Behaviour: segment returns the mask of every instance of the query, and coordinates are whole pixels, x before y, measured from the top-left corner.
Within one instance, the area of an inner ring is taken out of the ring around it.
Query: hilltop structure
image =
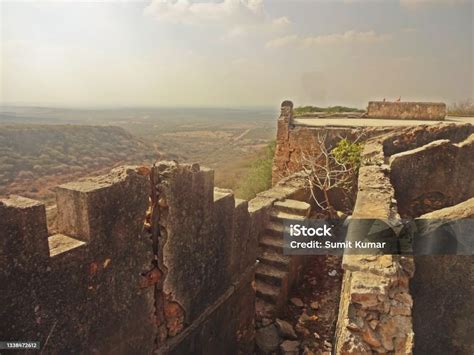
[[[279,342],[261,342],[262,334],[269,334],[292,285],[299,282],[306,258],[283,255],[281,222],[288,217],[306,218],[314,206],[303,175],[299,173],[301,152],[318,152],[318,134],[327,134],[327,145],[332,146],[342,137],[362,138],[365,142],[353,217],[394,221],[400,218],[474,218],[474,183],[469,175],[474,169],[474,126],[461,122],[445,123],[391,119],[374,121],[370,118],[308,119],[293,117],[293,103],[284,101],[278,121],[277,146],[273,170],[274,187],[248,202],[236,199],[231,191],[214,187],[214,172],[195,165],[161,162],[152,167],[120,167],[103,176],[57,187],[57,234],[50,235],[47,228],[45,205],[16,195],[0,201],[0,283],[4,290],[0,295],[0,339],[39,341],[45,353],[184,354],[253,354],[256,337],[260,352],[278,351]],[[472,256],[412,257],[401,255],[345,256],[343,262],[344,274],[334,347],[337,354],[414,353],[473,353],[474,344],[470,336],[474,330],[470,316],[474,311],[472,292],[474,264]]]

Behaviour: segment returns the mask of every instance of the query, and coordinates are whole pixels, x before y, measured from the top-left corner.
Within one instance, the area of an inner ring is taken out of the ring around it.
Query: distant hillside
[[[0,195],[12,193],[16,193],[32,197],[49,197],[50,191],[42,191],[49,188],[51,184],[60,183],[71,178],[83,176],[88,173],[111,167],[120,163],[140,163],[154,160],[156,156],[154,148],[133,136],[122,128],[109,126],[57,125],[8,125],[0,125]]]

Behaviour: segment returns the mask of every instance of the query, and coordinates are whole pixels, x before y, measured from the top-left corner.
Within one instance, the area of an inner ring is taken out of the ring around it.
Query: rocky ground
[[[257,352],[269,354],[295,355],[299,354],[310,355],[330,355],[331,353],[339,303],[339,296],[342,279],[341,258],[334,256],[314,256],[309,261],[300,286],[293,290],[289,298],[289,302],[284,308],[279,318],[274,322],[269,319],[262,320],[262,327],[257,330],[256,339],[258,347]]]

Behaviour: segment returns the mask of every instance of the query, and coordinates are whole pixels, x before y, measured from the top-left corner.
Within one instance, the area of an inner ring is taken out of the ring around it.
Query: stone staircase
[[[287,199],[275,202],[270,213],[270,220],[266,227],[265,233],[260,237],[258,258],[259,262],[256,269],[255,278],[257,299],[256,302],[256,311],[257,319],[266,318],[275,318],[280,308],[286,303],[289,291],[298,274],[301,257],[283,255],[283,232],[285,219],[301,220],[309,216],[311,206],[309,204],[301,201]]]

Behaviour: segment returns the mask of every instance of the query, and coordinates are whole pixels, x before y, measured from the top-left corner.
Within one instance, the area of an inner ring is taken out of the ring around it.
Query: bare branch
[[[316,154],[314,147],[302,152],[296,162],[300,166],[306,177],[307,185],[316,204],[321,210],[329,212],[330,217],[334,217],[335,211],[329,198],[329,192],[336,188],[342,189],[345,193],[349,193],[353,187],[357,173],[357,167],[337,160],[327,142],[327,132],[317,134],[316,141],[318,145]],[[356,142],[360,140],[363,135],[361,134],[356,138]],[[321,192],[322,198],[317,196],[317,190]],[[344,139],[341,135],[339,138]]]

